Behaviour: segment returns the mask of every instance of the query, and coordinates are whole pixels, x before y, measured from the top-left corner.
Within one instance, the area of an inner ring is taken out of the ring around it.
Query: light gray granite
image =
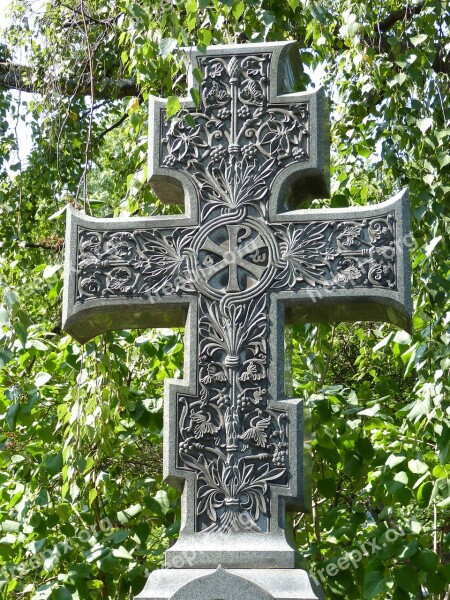
[[[151,574],[143,591],[137,596],[136,600],[280,600],[324,600],[323,593],[309,577],[304,570],[296,569],[232,569],[226,570],[219,566],[216,570],[197,569],[165,570],[155,571]]]
[[[157,194],[167,203],[184,202],[184,215],[129,219],[94,219],[71,209],[68,214],[63,319],[63,328],[83,343],[101,332],[115,329],[186,325],[184,380],[166,381],[164,417],[164,477],[182,490],[182,529],[177,543],[166,552],[167,578],[183,569],[260,569],[261,573],[276,568],[285,574],[300,565],[286,514],[298,510],[308,510],[311,501],[308,438],[308,415],[301,400],[284,396],[284,322],[382,320],[409,329],[411,313],[409,258],[407,249],[409,216],[406,191],[377,206],[330,210],[302,210],[302,204],[310,197],[326,197],[329,192],[328,114],[323,92],[291,92],[301,69],[295,42],[211,47],[206,55],[186,49],[189,64],[203,73],[200,87],[190,73],[188,86],[199,89],[200,107],[185,99],[180,115],[166,121],[166,101],[155,97],[150,102],[149,178]]]

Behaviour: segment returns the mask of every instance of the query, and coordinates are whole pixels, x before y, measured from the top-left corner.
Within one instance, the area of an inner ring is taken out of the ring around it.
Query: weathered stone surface
[[[148,580],[144,590],[137,596],[135,600],[218,600],[234,600],[238,599],[253,600],[324,600],[323,594],[303,570],[297,569],[235,569],[225,570],[220,567],[216,570],[194,569],[171,570],[167,569],[153,572]]]
[[[165,202],[185,202],[185,215],[137,219],[93,219],[71,210],[68,219],[68,229],[63,327],[81,342],[103,331],[120,328],[185,325],[185,380],[167,382],[165,402],[165,478],[173,484],[183,486],[183,518],[179,541],[165,553],[168,568],[224,568],[292,569],[297,563],[296,552],[286,537],[286,510],[307,509],[310,501],[306,421],[302,402],[284,397],[284,322],[362,320],[386,320],[408,329],[410,316],[409,269],[403,241],[408,232],[407,192],[374,207],[330,210],[301,210],[302,202],[310,195],[320,197],[328,194],[327,112],[322,92],[291,93],[299,66],[295,43],[272,44],[211,47],[206,56],[190,51],[191,64],[202,72],[199,109],[186,99],[181,116],[166,122],[164,100],[151,100],[149,171],[152,185]],[[189,87],[196,85],[191,75]]]

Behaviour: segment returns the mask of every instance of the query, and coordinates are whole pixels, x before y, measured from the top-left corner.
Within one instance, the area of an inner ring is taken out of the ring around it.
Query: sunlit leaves
[[[177,40],[173,38],[162,38],[159,44],[159,51],[163,59],[166,59],[177,47]]]
[[[16,2],[16,16],[7,35],[11,48],[21,49],[36,68],[32,81],[44,93],[26,105],[35,145],[26,165],[11,153],[15,136],[0,125],[0,155],[10,162],[10,176],[2,171],[0,183],[0,266],[3,295],[0,308],[0,414],[2,419],[0,486],[1,558],[9,575],[1,593],[29,595],[39,592],[53,599],[132,597],[143,588],[146,570],[162,565],[164,550],[180,530],[178,493],[161,483],[162,386],[165,378],[182,375],[182,337],[177,331],[112,332],[82,347],[60,332],[63,218],[68,203],[99,216],[156,214],[182,210],[159,205],[147,180],[147,100],[150,94],[168,98],[168,116],[178,116],[183,96],[198,104],[198,92],[188,89],[183,46],[202,50],[214,43],[300,39],[303,62],[323,83],[331,100],[332,199],[311,201],[312,206],[342,207],[380,202],[402,187],[410,187],[412,237],[399,241],[411,255],[413,268],[414,330],[408,334],[379,323],[296,326],[294,333],[294,389],[311,411],[314,515],[297,516],[296,541],[314,574],[356,551],[354,563],[321,580],[329,599],[381,598],[407,600],[422,586],[429,595],[448,590],[450,574],[445,561],[450,548],[448,525],[450,466],[449,382],[450,356],[448,211],[450,146],[448,73],[435,71],[436,46],[445,46],[450,17],[435,0],[381,32],[379,24],[401,8],[397,2],[299,1],[190,0],[182,2],[124,0],[83,2],[90,9],[89,38],[95,50],[95,76],[102,82],[130,79],[138,84],[139,94],[119,101],[95,102],[87,201],[84,205],[79,185],[83,170],[90,109],[89,99],[62,95],[62,76],[77,81],[88,73],[85,35],[79,25],[79,1],[46,4],[30,18],[25,2]],[[13,98],[5,93],[0,99],[2,124]],[[195,83],[201,84],[198,67],[193,73]],[[57,545],[68,539],[70,550]]]
[[[177,114],[181,109],[181,104],[179,98],[175,96],[170,96],[167,100],[166,111],[166,115],[168,119],[169,119]]]

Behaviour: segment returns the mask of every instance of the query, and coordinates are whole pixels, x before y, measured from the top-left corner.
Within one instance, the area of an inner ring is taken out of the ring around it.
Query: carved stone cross
[[[284,365],[284,323],[305,321],[384,320],[407,328],[410,313],[408,268],[401,241],[408,230],[407,198],[405,193],[374,207],[330,210],[301,210],[302,202],[310,196],[318,198],[328,196],[328,158],[327,117],[323,92],[291,93],[299,72],[298,51],[294,43],[210,47],[206,55],[190,51],[191,66],[202,72],[201,86],[189,75],[188,87],[197,87],[201,95],[199,108],[186,99],[181,114],[166,121],[165,100],[152,99],[150,110],[150,180],[159,197],[166,202],[185,202],[185,215],[127,219],[94,219],[73,211],[69,212],[64,313],[64,328],[82,343],[102,331],[135,327],[185,326],[185,380],[169,382],[165,390],[164,471],[169,482],[183,486],[183,518],[179,540],[166,554],[167,567],[225,568],[294,568],[297,554],[286,538],[286,511],[308,508],[310,498],[302,400],[285,398]]]

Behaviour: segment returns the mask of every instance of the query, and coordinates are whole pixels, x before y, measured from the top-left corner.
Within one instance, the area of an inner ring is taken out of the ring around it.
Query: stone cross
[[[166,552],[167,567],[250,569],[295,568],[297,554],[287,538],[286,512],[309,507],[306,422],[302,401],[285,397],[284,364],[284,322],[384,320],[407,328],[410,314],[408,267],[402,241],[408,230],[407,193],[370,208],[301,210],[304,200],[328,196],[328,162],[327,113],[323,92],[291,92],[301,69],[295,43],[212,46],[205,55],[189,50],[189,59],[200,85],[190,72],[187,86],[199,90],[199,106],[186,99],[179,115],[166,120],[166,101],[154,98],[150,106],[149,180],[162,201],[185,204],[184,215],[143,218],[93,219],[73,210],[69,211],[63,327],[81,343],[106,330],[140,327],[185,326],[185,379],[167,383],[164,413],[164,467],[166,480],[183,488],[182,525],[178,542]]]

